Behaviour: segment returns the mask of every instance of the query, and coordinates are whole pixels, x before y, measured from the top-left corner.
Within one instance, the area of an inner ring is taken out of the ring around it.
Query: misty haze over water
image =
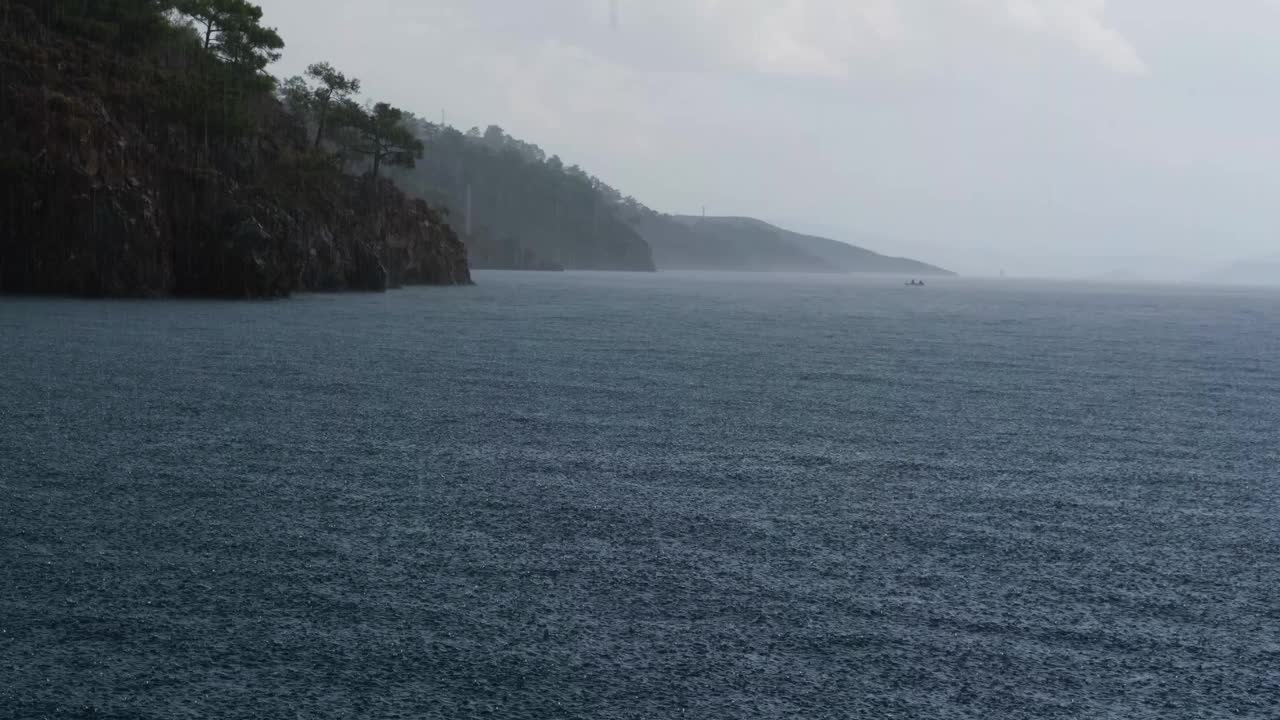
[[[1268,91],[1280,66],[1280,4],[1266,0],[1215,3],[1202,0],[963,0],[799,0],[618,0],[518,3],[501,0],[394,0],[355,4],[332,0],[266,0],[267,15],[291,39],[280,65],[285,76],[323,57],[359,76],[393,102],[461,129],[493,123],[587,170],[662,212],[756,217],[789,229],[844,240],[887,254],[911,257],[969,275],[1139,279],[1155,281],[1219,280],[1236,263],[1276,262],[1280,224],[1273,200],[1280,188],[1280,144],[1275,143],[1276,96]]]
[[[9,551],[0,567],[0,707],[15,718],[93,711],[104,717],[235,717],[771,718],[790,717],[1073,718],[1271,717],[1280,703],[1278,454],[1280,294],[1255,290],[1052,287],[939,279],[918,290],[894,280],[719,274],[479,274],[475,289],[414,289],[386,295],[302,296],[286,303],[13,301],[0,302],[0,485],[6,498],[0,540]]]

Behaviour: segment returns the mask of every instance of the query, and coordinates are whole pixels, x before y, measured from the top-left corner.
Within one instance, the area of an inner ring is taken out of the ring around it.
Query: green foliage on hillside
[[[466,133],[427,123],[385,102],[360,102],[361,82],[327,63],[312,64],[304,75],[278,82],[267,71],[283,50],[284,40],[264,22],[263,8],[247,0],[0,0],[0,24],[19,12],[36,16],[40,24],[140,60],[101,90],[147,112],[152,121],[182,128],[184,144],[196,148],[190,159],[196,167],[213,167],[242,181],[260,181],[266,173],[285,176],[296,186],[323,184],[333,172],[356,171],[376,177],[386,174],[410,193],[452,209],[456,225],[470,225],[468,241],[480,266],[652,270],[650,248],[623,217],[640,206],[595,177],[493,127]],[[281,107],[293,116],[309,150],[290,154],[290,168],[259,166],[260,148],[278,128]]]
[[[386,103],[377,103],[365,109],[348,100],[339,106],[338,120],[340,124],[348,128],[347,139],[343,144],[344,148],[369,161],[372,178],[379,178],[383,164],[406,168],[413,168],[417,159],[423,157],[424,145],[405,124],[407,113]]]
[[[312,119],[315,126],[312,148],[319,149],[323,140],[329,137],[335,126],[331,121],[335,113],[361,91],[361,83],[359,79],[348,77],[326,62],[311,64],[304,75],[287,79],[282,86],[282,95],[292,110]]]
[[[354,156],[364,156],[375,176],[384,164],[412,165],[421,155],[421,143],[405,128],[406,113],[385,103],[355,104],[362,85],[327,63],[315,63],[302,78],[292,78],[280,87],[267,70],[279,57],[285,43],[276,30],[264,24],[263,8],[247,0],[0,0],[0,26],[45,33],[49,29],[107,49],[134,61],[98,93],[137,107],[146,107],[156,121],[177,122],[204,152],[192,159],[197,164],[215,163],[220,155],[251,150],[277,123],[277,91],[285,106],[312,134],[308,142],[317,158],[298,161],[301,166],[333,169]],[[335,148],[324,148],[325,139],[340,141]]]
[[[467,240],[474,264],[479,267],[562,267],[574,269],[649,270],[654,268],[648,246],[620,215],[629,206],[638,204],[576,166],[566,167],[558,157],[550,157],[539,147],[511,137],[495,125],[482,132],[477,127],[466,133],[417,119],[410,124],[424,144],[426,160],[410,170],[395,170],[388,175],[406,191],[454,210],[454,224],[467,230]]]
[[[29,13],[42,25],[92,41],[109,44],[121,50],[136,52],[151,45],[171,30],[165,15],[173,6],[173,0],[0,0],[0,16],[7,24],[21,13]]]
[[[268,70],[285,45],[278,33],[264,23],[262,8],[246,0],[0,0],[0,292],[40,292],[103,295],[185,294],[248,297],[276,296],[297,289],[381,289],[398,283],[467,283],[465,249],[436,211],[395,191],[392,184],[375,176],[383,164],[413,164],[422,147],[404,125],[405,113],[386,104],[355,105],[359,82],[326,63],[313,66],[306,80],[280,88]],[[352,169],[371,170],[369,183],[350,177]],[[367,168],[350,161],[368,155]]]

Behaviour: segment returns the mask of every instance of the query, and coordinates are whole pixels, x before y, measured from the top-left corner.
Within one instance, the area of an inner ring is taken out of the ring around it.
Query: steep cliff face
[[[423,201],[404,196],[388,181],[383,181],[379,194],[381,201],[380,217],[376,223],[382,228],[386,247],[386,263],[390,270],[389,281],[394,288],[404,285],[440,285],[467,284],[471,282],[465,248],[450,226],[444,222],[442,216]]]
[[[0,24],[0,292],[117,296],[189,295],[231,297],[277,297],[301,290],[380,290],[403,284],[469,284],[465,247],[441,216],[422,202],[408,199],[391,184],[343,175],[337,168],[307,158],[304,131],[271,97],[263,97],[254,108],[261,131],[243,139],[213,147],[191,123],[172,118],[166,96],[181,68],[167,67],[155,58],[126,57],[101,46],[57,34],[19,6]]]

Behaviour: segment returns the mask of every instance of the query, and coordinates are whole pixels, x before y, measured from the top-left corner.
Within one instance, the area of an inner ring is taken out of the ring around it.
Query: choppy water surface
[[[918,290],[890,281],[732,275],[487,275],[476,288],[312,297],[269,303],[2,301],[0,312],[0,717],[860,718],[1280,718],[1280,295],[1251,291],[1047,287],[939,282]]]

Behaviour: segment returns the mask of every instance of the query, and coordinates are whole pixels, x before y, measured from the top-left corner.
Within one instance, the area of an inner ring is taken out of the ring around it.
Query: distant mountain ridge
[[[886,256],[867,249],[827,238],[793,232],[756,219],[743,217],[703,217],[659,214],[649,211],[632,216],[632,224],[652,249],[655,263],[660,270],[782,271],[787,272],[875,273],[929,276],[950,276],[956,274],[942,268],[911,259]]]
[[[463,229],[472,268],[537,270],[542,269],[649,271],[666,270],[782,271],[844,273],[885,273],[924,276],[953,275],[945,269],[910,259],[885,256],[867,249],[823,237],[793,232],[756,219],[741,217],[701,217],[660,214],[575,165],[568,166],[536,145],[514,138],[497,126],[463,132],[414,117],[410,124],[426,148],[425,160],[412,169],[391,169],[388,174],[406,193],[449,208],[452,221]]]

